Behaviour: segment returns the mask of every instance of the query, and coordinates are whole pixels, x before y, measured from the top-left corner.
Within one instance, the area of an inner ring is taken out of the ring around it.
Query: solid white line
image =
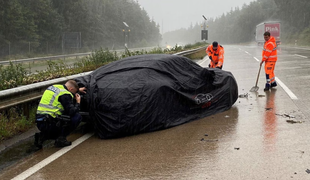
[[[254,57],[255,60],[259,62],[261,61],[257,58],[255,57]]]
[[[199,62],[198,64],[201,66],[204,62],[208,60],[208,56],[204,56],[206,57],[202,60],[204,61]]]
[[[309,58],[307,56],[303,56],[298,54],[293,54],[296,56],[304,58]]]
[[[86,134],[73,142],[71,146],[68,146],[61,149],[45,159],[40,162],[32,167],[28,169],[22,173],[12,179],[13,180],[23,180],[27,178],[38,171],[42,168],[46,166],[58,158],[72,149],[83,142],[89,138],[94,134],[92,133],[88,134]]]
[[[276,82],[278,82],[278,83],[285,91],[290,97],[291,99],[296,100],[298,99],[296,95],[283,83],[280,79],[276,77],[275,80],[276,78]]]

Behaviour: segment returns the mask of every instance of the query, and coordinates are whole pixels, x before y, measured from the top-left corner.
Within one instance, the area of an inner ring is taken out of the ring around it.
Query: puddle
[[[29,136],[31,137],[27,138],[0,152],[0,174],[6,168],[13,165],[19,161],[31,155],[39,150],[38,148],[34,146],[34,136]],[[87,125],[86,127],[84,122],[71,134],[75,134],[74,132],[84,132],[83,134],[88,131],[88,132],[92,130],[88,129],[87,130]],[[44,148],[51,147],[55,146],[54,145],[54,140],[46,140],[44,143]]]
[[[7,167],[12,165],[21,159],[27,156],[32,154],[38,150],[33,144],[33,137],[31,137],[7,149],[0,153],[0,172]]]

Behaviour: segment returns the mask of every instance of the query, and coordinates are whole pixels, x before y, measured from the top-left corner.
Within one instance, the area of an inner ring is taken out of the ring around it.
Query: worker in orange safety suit
[[[222,69],[224,60],[224,49],[220,44],[219,46],[218,42],[214,41],[212,44],[207,47],[206,52],[209,57],[210,61],[209,68],[217,68]]]
[[[265,32],[264,35],[265,42],[264,47],[262,53],[262,60],[260,64],[261,66],[265,61],[265,65],[266,81],[267,81],[265,86],[264,91],[267,91],[272,88],[277,86],[277,84],[275,80],[275,76],[274,72],[275,66],[277,59],[277,45],[274,37],[270,35],[270,32]]]

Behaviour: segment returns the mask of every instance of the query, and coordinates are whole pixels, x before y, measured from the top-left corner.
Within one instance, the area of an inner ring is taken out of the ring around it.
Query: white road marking
[[[307,56],[303,56],[298,54],[293,54],[296,56],[304,58],[309,58]]]
[[[257,58],[255,57],[254,57],[255,60],[259,62],[261,61]]]
[[[35,173],[52,162],[75,147],[77,146],[89,138],[94,134],[92,133],[88,134],[86,134],[73,142],[71,146],[68,146],[61,149],[45,159],[40,162],[32,167],[28,169],[22,173],[12,179],[13,180],[23,180],[31,176],[31,175]]]
[[[275,78],[278,83],[285,91],[290,97],[291,99],[296,100],[298,99],[296,95],[283,83],[280,79],[276,77],[277,78]]]
[[[260,60],[258,58],[254,57],[253,57],[256,61],[260,62]],[[244,51],[246,54],[251,55],[249,52],[245,51]],[[241,50],[240,47],[239,49]]]
[[[250,56],[251,54],[249,52],[245,51],[245,53],[249,54]]]
[[[296,95],[282,82],[279,78],[275,77],[277,82],[278,82],[278,83],[290,97],[292,99],[297,100],[298,99]],[[257,58],[255,57],[254,57],[255,60],[259,62],[261,61]]]
[[[282,82],[279,78],[275,77],[277,82],[278,82],[278,83],[284,90],[289,96],[291,99],[296,100],[298,99],[296,95]],[[203,64],[206,60],[208,60],[206,56],[200,64],[199,62],[199,65]],[[261,61],[258,59],[259,58],[254,57],[254,59],[259,62]],[[248,54],[250,54],[246,51],[244,51]]]
[[[209,60],[208,57],[209,56],[205,56],[203,60],[197,63],[201,66],[203,63],[204,63]]]

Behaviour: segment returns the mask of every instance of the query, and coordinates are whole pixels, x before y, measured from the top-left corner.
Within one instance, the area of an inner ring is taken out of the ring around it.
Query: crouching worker
[[[78,92],[82,92],[85,93],[86,87],[80,88],[74,80],[69,80],[63,85],[53,85],[47,88],[44,93],[41,99],[37,109],[36,118],[37,127],[41,132],[35,134],[35,146],[41,149],[44,141],[50,139],[55,139],[55,147],[61,147],[70,146],[71,142],[67,141],[66,137],[81,123],[82,117],[79,113],[80,107],[81,98]]]
[[[209,68],[217,68],[222,69],[224,60],[224,50],[223,46],[219,45],[218,42],[215,41],[211,44],[213,45],[209,45],[206,50],[206,53],[209,57],[210,61]]]

